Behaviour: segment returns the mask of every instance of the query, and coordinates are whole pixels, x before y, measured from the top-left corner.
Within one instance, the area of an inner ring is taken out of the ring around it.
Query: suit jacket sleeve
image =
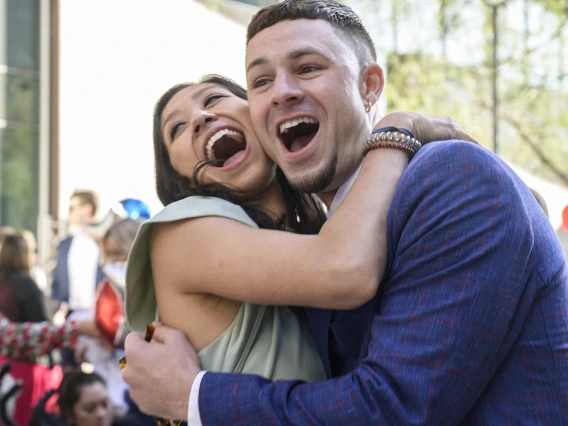
[[[389,255],[388,277],[381,287],[379,311],[371,324],[372,337],[366,355],[355,370],[344,376],[321,382],[309,383],[282,381],[272,382],[253,376],[209,372],[202,378],[199,396],[199,408],[204,425],[316,424],[320,425],[409,424],[454,425],[469,411],[505,355],[516,330],[510,330],[524,284],[522,279],[533,244],[531,228],[516,181],[512,179],[503,163],[497,162],[488,151],[475,145],[461,142],[441,142],[423,147],[402,177],[390,210],[388,223]]]
[[[71,237],[67,237],[58,244],[56,251],[56,264],[52,274],[51,293],[51,299],[62,302],[67,302],[69,299],[69,286],[67,257],[72,239]]]

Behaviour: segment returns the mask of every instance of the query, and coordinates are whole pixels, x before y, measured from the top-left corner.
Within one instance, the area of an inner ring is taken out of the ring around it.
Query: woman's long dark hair
[[[164,141],[161,125],[161,117],[164,109],[170,100],[180,91],[193,85],[193,83],[183,83],[172,87],[159,99],[155,106],[153,128],[154,140],[156,190],[159,198],[164,205],[195,195],[218,197],[237,204],[236,190],[231,190],[228,185],[216,183],[204,184],[200,178],[200,173],[211,163],[203,162],[196,166],[191,180],[178,174],[172,166]],[[276,178],[284,197],[287,209],[286,216],[277,221],[270,218],[268,214],[256,207],[249,205],[242,205],[243,210],[262,228],[271,229],[283,229],[287,217],[288,224],[295,232],[305,234],[313,234],[318,233],[325,220],[325,215],[319,201],[310,194],[303,194],[293,190],[282,172],[278,168]],[[198,84],[211,83],[222,86],[238,97],[247,100],[246,90],[230,79],[217,75],[208,75],[200,80]]]
[[[57,404],[59,408],[61,418],[68,421],[74,417],[73,409],[74,405],[80,400],[82,388],[98,383],[101,383],[106,388],[106,382],[101,376],[94,372],[90,373],[86,373],[79,370],[77,371],[72,371],[65,374],[59,386]]]
[[[0,247],[0,280],[6,279],[15,272],[23,272],[29,275],[31,271],[30,256],[27,243],[21,233],[17,232],[11,235],[7,235],[4,239]]]

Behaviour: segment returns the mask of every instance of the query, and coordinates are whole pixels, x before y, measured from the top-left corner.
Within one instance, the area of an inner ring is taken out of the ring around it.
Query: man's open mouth
[[[211,136],[208,141],[206,147],[206,155],[212,166],[217,167],[222,167],[227,166],[237,160],[241,153],[245,151],[246,147],[246,140],[243,133],[232,129],[222,129]]]
[[[291,152],[298,152],[307,146],[312,140],[318,131],[319,129],[319,122],[310,117],[300,117],[302,118],[292,119],[280,124],[278,131],[278,136],[286,148]]]

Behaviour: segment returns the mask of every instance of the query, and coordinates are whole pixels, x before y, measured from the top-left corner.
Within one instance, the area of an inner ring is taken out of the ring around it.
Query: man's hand
[[[52,318],[52,323],[56,325],[60,325],[64,324],[67,315],[69,311],[67,303],[63,302],[62,302],[55,313]]]
[[[386,127],[393,127],[402,128],[411,131],[417,140],[424,144],[430,142],[454,139],[478,143],[476,140],[462,130],[458,125],[456,120],[451,117],[446,117],[430,116],[418,113],[404,112],[395,112],[386,115],[376,124],[375,129]]]
[[[130,395],[141,410],[145,413],[164,418],[179,420],[187,420],[189,396],[194,379],[201,370],[198,358],[196,353],[183,333],[155,322],[155,331],[150,342],[145,342],[143,333],[133,332],[128,335],[125,342],[125,355],[127,362],[126,367],[123,371],[122,377],[130,387]]]

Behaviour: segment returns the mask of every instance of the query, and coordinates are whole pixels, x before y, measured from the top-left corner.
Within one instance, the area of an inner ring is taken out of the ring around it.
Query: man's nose
[[[300,86],[294,77],[286,74],[279,76],[277,76],[273,83],[272,106],[283,106],[303,99],[304,93]]]
[[[216,115],[209,111],[201,111],[195,116],[192,122],[192,126],[194,130],[194,135],[198,135],[208,123],[214,122],[217,118]]]

